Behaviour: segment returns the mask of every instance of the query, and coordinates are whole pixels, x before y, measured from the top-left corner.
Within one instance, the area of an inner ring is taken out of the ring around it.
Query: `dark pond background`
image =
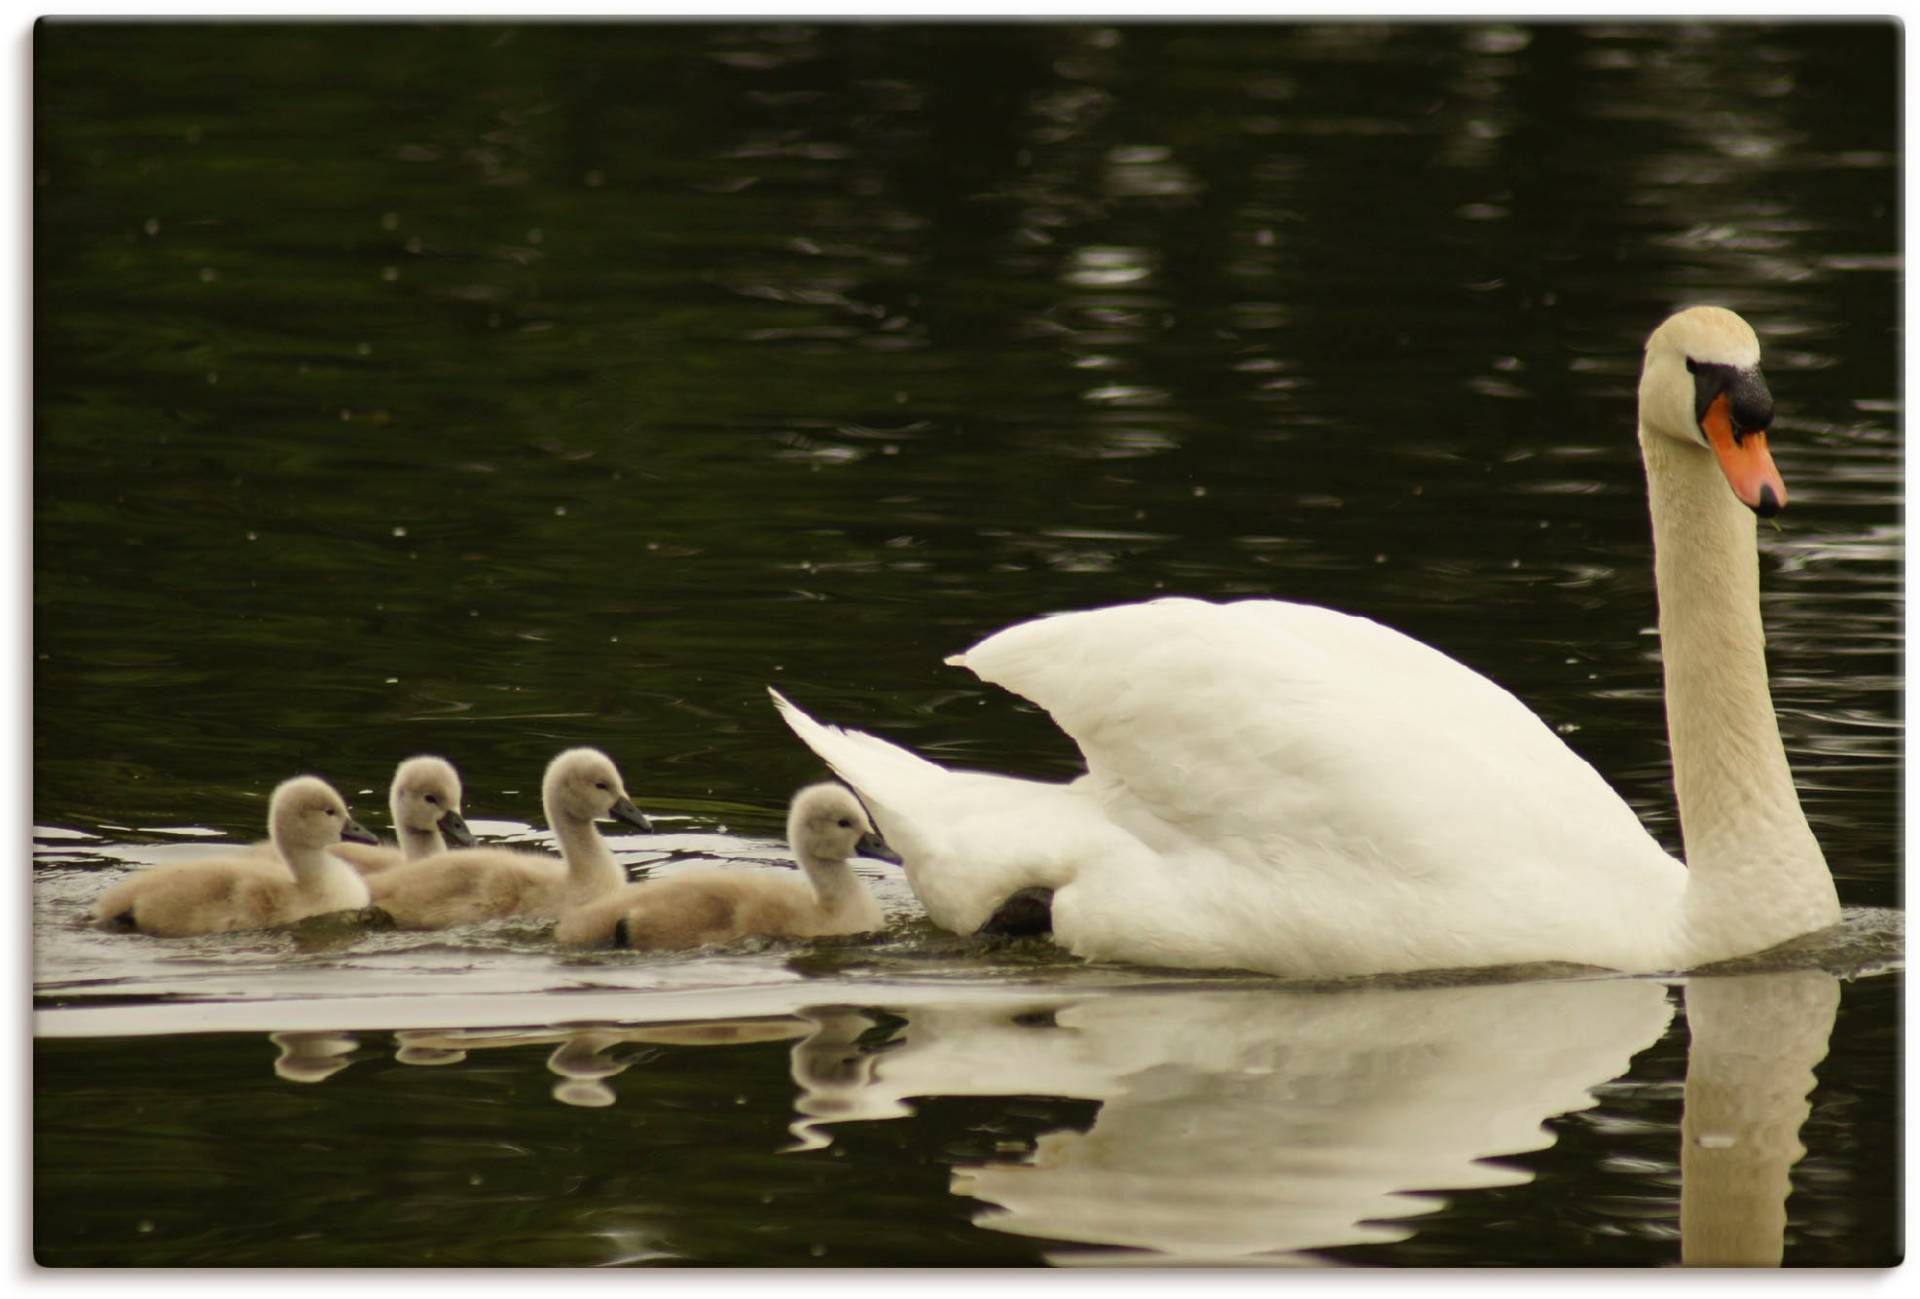
[[[1835,960],[1832,1032],[1778,1069],[1818,1070],[1782,1239],[1787,1263],[1889,1263],[1900,1248],[1897,922],[1902,896],[1900,33],[1893,24],[129,24],[43,21],[34,34],[35,1245],[42,1264],[1201,1262],[1676,1263],[1687,989],[1624,979],[1566,985],[1598,1029],[1475,1147],[1434,1155],[1302,1137],[1365,1196],[1243,1156],[1284,1142],[1261,1078],[1319,1078],[1326,1096],[1355,1095],[1353,1059],[1310,1056],[1308,1020],[1422,1083],[1487,1093],[1540,990],[1465,996],[1451,1019],[1400,999],[1458,989],[1366,989],[1358,1002],[1229,979],[1162,983],[1124,1029],[1095,1024],[1151,980],[1030,951],[983,951],[931,931],[896,874],[876,873],[892,924],[881,942],[570,964],[533,933],[255,935],[168,945],[70,928],[107,877],[202,838],[258,838],[267,790],[295,771],[321,771],[377,826],[392,764],[424,750],[458,762],[478,829],[537,838],[539,769],[563,745],[604,746],[668,836],[616,842],[630,864],[775,857],[786,796],[820,772],[766,706],[770,681],[821,717],[877,730],[948,761],[1064,779],[1076,757],[1045,718],[940,662],[984,633],[1033,614],[1170,593],[1321,601],[1399,626],[1497,678],[1559,728],[1675,847],[1633,394],[1644,335],[1675,306],[1719,301],[1756,325],[1780,413],[1773,444],[1793,505],[1760,539],[1775,698],[1804,799],[1865,955]],[[620,1072],[556,1102],[550,1024],[625,1025]],[[1111,1161],[1077,1193],[1085,1223],[1026,1207],[1006,1168],[1073,1162],[1095,1147]],[[811,1097],[860,1106],[885,1087],[889,1059],[934,1061],[914,1101],[808,1127]],[[431,1069],[405,1032],[519,1030]],[[1198,1111],[1218,1120],[1178,1182],[1152,1151]],[[1202,1203],[1232,1241],[1147,1211]],[[1048,1072],[1062,1034],[1085,1048],[1071,1078]]]

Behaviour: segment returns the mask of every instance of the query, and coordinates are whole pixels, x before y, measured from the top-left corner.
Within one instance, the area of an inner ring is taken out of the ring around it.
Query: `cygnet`
[[[535,851],[495,847],[454,849],[367,876],[374,904],[386,911],[400,928],[426,930],[509,916],[554,917],[615,890],[628,878],[595,828],[596,819],[618,819],[650,834],[652,826],[628,797],[616,766],[604,753],[587,747],[564,751],[550,762],[542,784],[545,816],[561,847],[561,859]]]
[[[846,787],[830,783],[803,788],[791,801],[787,835],[805,878],[758,870],[693,872],[629,885],[564,916],[554,931],[558,942],[587,946],[623,946],[645,949],[684,949],[756,936],[798,938],[874,931],[884,924],[878,904],[852,870],[850,859],[859,854],[898,861],[879,841],[863,806]]]
[[[289,780],[276,787],[269,804],[270,856],[240,852],[152,867],[108,888],[94,905],[94,923],[101,928],[173,937],[282,926],[313,915],[365,907],[370,900],[367,884],[353,868],[328,851],[342,841],[375,844],[376,838],[353,820],[342,797],[322,779],[308,776]]]
[[[457,848],[473,847],[475,841],[462,816],[462,783],[453,765],[441,758],[425,754],[407,759],[397,767],[390,788],[389,807],[398,845],[343,843],[331,850],[366,876]]]

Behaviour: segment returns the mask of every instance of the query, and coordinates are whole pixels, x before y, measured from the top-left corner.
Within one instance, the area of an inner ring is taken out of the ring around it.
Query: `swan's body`
[[[270,857],[243,852],[152,867],[107,889],[96,903],[92,917],[99,927],[175,937],[286,925],[312,915],[366,907],[370,896],[363,878],[329,851],[344,838],[370,844],[374,837],[353,820],[338,793],[316,777],[299,777],[277,786],[269,804]]]
[[[367,876],[395,866],[448,851],[450,840],[454,847],[470,847],[475,842],[462,817],[462,786],[456,770],[442,758],[422,754],[403,761],[396,770],[390,789],[389,809],[398,842],[394,844],[343,841],[329,850]],[[257,852],[272,854],[271,841],[255,844]]]
[[[701,871],[632,884],[566,915],[555,929],[556,940],[577,945],[613,945],[647,949],[682,949],[752,937],[799,938],[868,932],[883,927],[879,905],[853,872],[850,860],[857,852],[878,852],[868,817],[856,798],[842,786],[826,783],[801,790],[791,803],[787,837],[804,878],[766,871]]]
[[[373,902],[405,929],[432,929],[509,916],[555,917],[625,884],[626,876],[594,826],[596,819],[615,818],[650,832],[651,826],[628,797],[614,763],[596,749],[565,750],[549,764],[542,784],[545,816],[560,845],[562,857],[505,848],[455,849],[368,876]]]
[[[1832,879],[1800,809],[1772,710],[1764,664],[1753,512],[1775,513],[1786,498],[1763,438],[1771,413],[1752,329],[1729,311],[1700,307],[1671,318],[1649,340],[1640,396],[1640,436],[1648,473],[1672,750],[1689,869],[1665,853],[1602,778],[1514,696],[1440,652],[1370,621],[1310,606],[1263,600],[1221,605],[1177,599],[1050,617],[1008,628],[951,661],[1044,707],[1081,748],[1089,773],[1066,786],[943,769],[876,738],[822,726],[775,695],[790,726],[863,797],[936,924],[971,933],[1020,888],[1052,889],[1055,940],[1082,956],[1184,967],[1238,967],[1315,977],[1554,961],[1640,971],[1689,967],[1764,948],[1839,920]]]

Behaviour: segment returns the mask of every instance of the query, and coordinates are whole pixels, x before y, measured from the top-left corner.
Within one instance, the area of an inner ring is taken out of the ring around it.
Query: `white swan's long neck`
[[[1640,434],[1648,477],[1668,721],[1676,793],[1690,878],[1685,901],[1685,940],[1693,964],[1760,949],[1838,920],[1839,910],[1831,875],[1799,804],[1771,701],[1764,655],[1754,516],[1731,492],[1712,453],[1643,428]]]
[[[556,810],[550,803],[546,808],[548,823],[555,833],[568,873],[569,888],[576,893],[597,893],[607,891],[627,882],[627,878],[591,819],[580,820],[556,814]]]

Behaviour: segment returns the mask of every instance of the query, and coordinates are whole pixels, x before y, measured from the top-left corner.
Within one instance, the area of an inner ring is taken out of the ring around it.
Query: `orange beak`
[[[1764,429],[1736,435],[1730,411],[1729,398],[1723,393],[1712,401],[1701,423],[1722,470],[1737,498],[1762,517],[1771,517],[1785,507],[1787,500],[1786,488],[1769,452]]]

